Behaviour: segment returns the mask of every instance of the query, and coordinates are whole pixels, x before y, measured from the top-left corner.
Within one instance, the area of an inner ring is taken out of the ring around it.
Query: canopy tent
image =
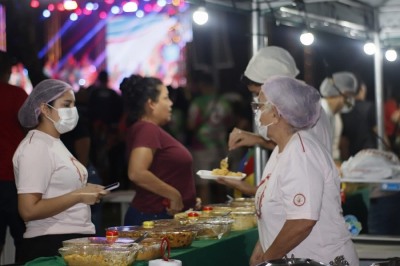
[[[268,44],[264,42],[266,38],[264,18],[268,16],[272,17],[276,23],[291,26],[303,28],[309,30],[320,30],[329,32],[355,39],[364,40],[370,40],[374,42],[377,49],[374,56],[375,98],[377,120],[378,136],[385,136],[383,120],[383,81],[382,50],[385,48],[400,48],[400,1],[396,0],[199,0],[189,0],[190,4],[214,8],[230,9],[241,12],[251,13],[252,33],[252,50],[253,54],[261,47]],[[262,168],[262,160],[263,156],[260,149],[256,147],[256,162],[255,171],[256,179],[260,180]],[[377,140],[379,149],[383,149],[384,146],[381,140]]]

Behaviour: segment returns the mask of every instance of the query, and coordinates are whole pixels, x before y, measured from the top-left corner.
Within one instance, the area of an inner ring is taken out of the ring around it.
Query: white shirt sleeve
[[[18,162],[16,172],[16,183],[18,190],[18,194],[29,193],[39,193],[43,194],[45,193],[52,175],[53,163],[55,161],[50,158],[50,154],[47,147],[39,142],[27,143],[25,141],[25,146],[19,150],[18,158]],[[20,178],[22,175],[24,178]]]

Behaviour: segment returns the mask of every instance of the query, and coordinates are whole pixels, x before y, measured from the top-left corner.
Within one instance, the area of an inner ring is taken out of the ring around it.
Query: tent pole
[[[382,141],[385,136],[383,108],[383,101],[384,103],[383,94],[383,63],[382,57],[381,42],[379,36],[379,32],[377,28],[374,32],[374,42],[376,47],[376,51],[374,55],[374,65],[375,87],[375,93],[376,115],[377,129],[377,133],[380,138],[377,138],[377,146],[379,150],[384,150],[384,144]],[[378,15],[375,11],[375,21],[378,21]]]
[[[265,22],[260,12],[260,3],[256,0],[252,0],[251,26],[252,28],[252,55],[254,55],[259,49],[267,44],[265,31],[266,25],[265,27]],[[257,145],[255,148],[254,173],[256,185],[260,183],[262,175],[263,169],[266,163],[267,157],[266,151],[262,149]],[[253,128],[254,132],[258,132],[255,126],[253,122]]]

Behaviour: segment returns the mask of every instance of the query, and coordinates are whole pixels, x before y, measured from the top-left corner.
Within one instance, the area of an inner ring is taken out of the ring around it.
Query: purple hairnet
[[[289,77],[275,76],[267,81],[262,87],[262,91],[270,102],[275,106],[279,113],[289,124],[298,129],[302,129],[311,127],[316,123],[320,116],[321,105],[320,104],[320,96],[317,90],[301,81]]]
[[[44,103],[48,103],[58,98],[65,92],[73,89],[70,85],[60,80],[50,79],[46,79],[41,82],[34,87],[31,93],[24,103],[21,107],[18,114],[18,118],[21,125],[26,128],[35,128],[38,124],[38,118],[40,114],[40,104]]]

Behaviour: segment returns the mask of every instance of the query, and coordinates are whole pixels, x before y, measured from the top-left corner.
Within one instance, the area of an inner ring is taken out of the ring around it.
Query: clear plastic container
[[[136,260],[150,260],[159,258],[162,256],[161,245],[161,239],[151,238],[146,238],[139,243],[142,247],[138,252]]]
[[[166,237],[169,241],[171,248],[186,247],[191,245],[196,236],[197,232],[196,228],[178,225],[174,226],[154,226],[154,228],[145,228],[138,226],[120,226],[107,228],[107,230],[117,230],[120,237],[124,237],[131,238],[135,239],[141,236],[146,232],[148,232],[148,237],[153,238],[160,238]]]
[[[101,266],[130,266],[135,260],[138,252],[142,247],[141,245],[134,243],[129,246],[109,245],[97,245],[89,244],[85,245],[83,244],[66,246],[59,249],[59,252],[68,266],[94,266],[92,265]]]

